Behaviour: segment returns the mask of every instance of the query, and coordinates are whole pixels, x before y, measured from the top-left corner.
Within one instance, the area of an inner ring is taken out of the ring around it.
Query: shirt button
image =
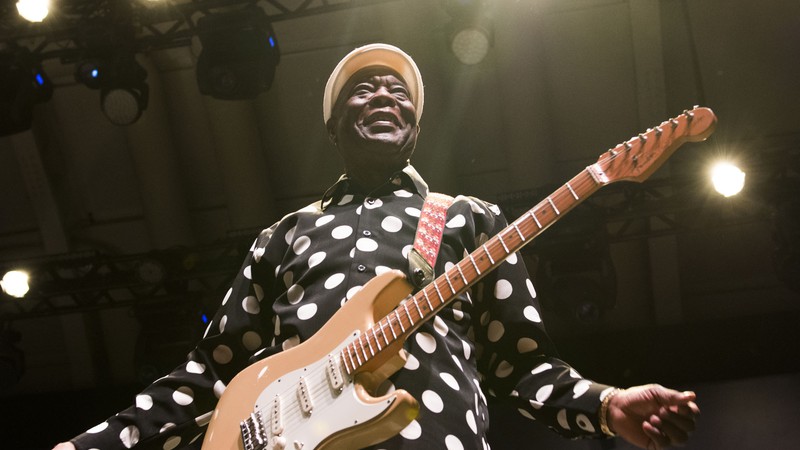
[[[363,230],[363,236],[368,237],[372,236],[371,235],[371,232],[369,230],[365,230],[364,232]]]
[[[366,266],[362,265],[358,265],[357,267],[357,271],[362,273],[366,271]]]

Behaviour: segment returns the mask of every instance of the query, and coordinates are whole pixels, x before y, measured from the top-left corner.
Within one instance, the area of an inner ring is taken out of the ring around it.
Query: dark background
[[[609,185],[523,250],[544,307],[544,318],[564,357],[587,377],[624,386],[652,381],[700,393],[701,427],[687,448],[793,448],[793,426],[800,420],[800,356],[798,335],[800,268],[798,161],[800,150],[800,5],[796,1],[566,0],[487,1],[483,13],[493,24],[493,44],[485,60],[471,67],[459,63],[448,50],[448,37],[455,20],[437,0],[400,0],[373,2],[253,2],[270,17],[281,52],[271,89],[251,99],[227,102],[199,93],[195,63],[203,47],[193,31],[199,18],[249,2],[61,0],[41,26],[20,23],[11,0],[0,5],[0,54],[18,54],[25,48],[42,64],[54,87],[51,99],[35,104],[30,129],[0,139],[0,269],[26,268],[32,272],[31,291],[24,300],[0,297],[2,391],[0,395],[0,446],[13,449],[44,448],[89,428],[128,404],[144,383],[174,367],[204,329],[202,314],[211,314],[258,229],[313,201],[338,177],[342,167],[325,135],[320,109],[324,84],[335,63],[354,46],[378,40],[400,46],[416,59],[425,80],[426,98],[420,141],[413,162],[435,191],[476,195],[499,204],[510,218],[521,214],[608,149],[698,104],[712,108],[720,122],[706,142],[686,144],[646,182]],[[97,25],[115,39],[130,39],[137,59],[147,73],[149,104],[141,119],[126,128],[110,124],[100,108],[99,93],[74,80],[75,67],[97,44],[80,31]],[[615,441],[563,441],[502,409],[492,419],[499,448],[620,448]],[[743,194],[726,199],[712,192],[707,179],[708,164],[721,157],[737,161],[748,174]],[[107,31],[108,25],[132,27],[128,38]]]

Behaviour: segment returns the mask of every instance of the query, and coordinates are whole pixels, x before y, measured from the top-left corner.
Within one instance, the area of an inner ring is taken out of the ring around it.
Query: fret
[[[354,346],[353,351],[354,349],[354,354],[358,363],[358,367],[362,366],[363,364],[360,357],[358,353],[358,349],[356,348],[355,347],[355,343],[354,341]]]
[[[405,329],[399,315],[398,310],[395,309],[394,312],[397,319],[399,326],[400,324],[401,330],[404,334],[406,330]],[[406,310],[407,312],[407,309]]]
[[[540,230],[542,227],[542,226],[538,219],[536,217],[533,209],[529,211],[528,214],[529,215],[531,216],[538,227]]]
[[[394,340],[398,339],[395,331],[391,323],[391,319],[387,316],[389,328],[391,333],[393,336]]]
[[[485,243],[482,246],[486,254],[492,265],[496,264],[490,253]]]
[[[347,355],[350,361],[350,364],[352,368],[350,373],[356,369],[356,363],[351,352],[348,349],[347,354]]]
[[[511,253],[510,252],[502,237],[502,233],[501,233],[497,235],[498,239],[503,247],[505,252],[507,255]]]
[[[579,200],[579,197],[571,186],[569,182],[567,182],[566,185],[575,200]]]
[[[514,222],[513,225],[515,229],[519,235],[522,241],[524,242],[526,239],[525,237],[519,228],[516,222]]]
[[[467,285],[468,287],[469,283],[464,274],[459,264],[454,265],[457,269],[462,279],[462,280],[466,287]]]
[[[423,313],[419,306],[418,302],[417,301],[413,301],[413,303],[416,308],[418,312],[420,317],[423,317],[424,314]]]
[[[434,281],[432,283],[437,294],[439,298],[440,302],[440,304],[444,302],[444,298],[441,293],[437,284],[434,279]]]
[[[348,359],[343,356],[347,353],[343,351],[347,349],[343,349],[343,350],[340,354],[340,359],[343,363],[345,367],[345,371],[349,374],[350,372],[351,374],[353,370],[348,363]]]
[[[364,360],[367,361],[369,361],[370,357],[367,353],[367,350],[362,341],[362,337],[360,337],[359,340],[358,340],[361,345],[360,346],[361,351],[364,356]]]
[[[380,330],[384,338],[385,344],[388,346],[390,343],[383,328],[384,326],[384,324],[382,320],[378,322],[380,323],[379,324]]]
[[[471,253],[469,256],[469,258],[472,263],[478,275],[481,275],[481,273]]]
[[[453,285],[447,273],[446,273],[444,274],[443,274],[453,295],[457,294],[456,293],[456,290],[455,290]]]
[[[374,326],[371,329],[373,333],[373,337],[375,341],[379,352],[382,351],[382,347],[379,342],[379,340],[377,336],[375,331]]]
[[[560,215],[560,213],[556,206],[550,197],[548,195],[547,200],[553,209],[556,215]]]
[[[413,326],[414,324],[414,322],[407,307],[407,302],[406,302],[404,303],[403,304],[403,308],[404,308],[408,318],[410,325]],[[416,306],[416,302],[414,302],[415,304]],[[421,317],[422,317],[421,313],[420,316]]]
[[[423,289],[422,292],[425,299],[431,312],[434,309],[429,299],[426,289]]]
[[[368,334],[370,332],[367,329],[364,335],[367,345],[369,349],[371,356],[375,356],[375,352],[370,342]]]

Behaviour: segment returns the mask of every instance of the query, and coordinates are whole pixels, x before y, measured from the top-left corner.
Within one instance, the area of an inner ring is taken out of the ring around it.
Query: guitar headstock
[[[598,160],[597,164],[603,172],[609,183],[622,180],[642,182],[660,167],[673,152],[685,142],[696,142],[705,140],[714,130],[717,119],[713,112],[709,108],[701,107],[695,107],[678,116],[668,120],[627,141],[620,144],[604,153]]]

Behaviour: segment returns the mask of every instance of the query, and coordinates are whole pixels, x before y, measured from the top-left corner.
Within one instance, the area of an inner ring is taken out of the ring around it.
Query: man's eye
[[[367,85],[362,84],[357,86],[353,89],[353,95],[362,95],[367,94],[373,91],[372,87]]]

